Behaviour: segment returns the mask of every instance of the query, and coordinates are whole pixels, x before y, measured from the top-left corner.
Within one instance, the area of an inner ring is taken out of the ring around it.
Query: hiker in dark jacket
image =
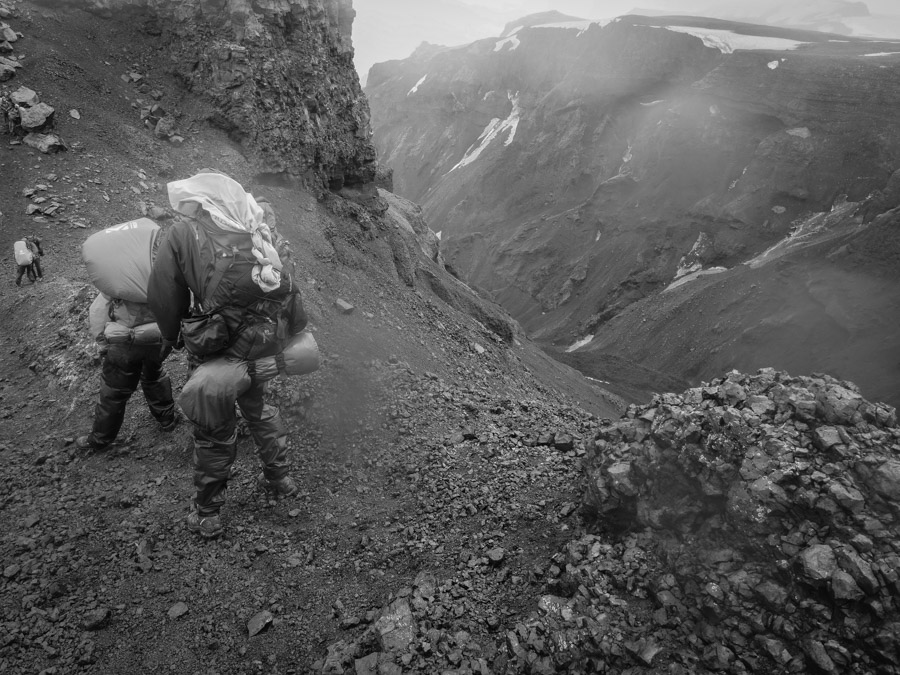
[[[237,244],[249,241],[249,233],[237,231],[245,218],[262,221],[261,208],[229,177],[209,172],[169,184],[171,206],[188,217],[176,221],[161,244],[152,269],[147,299],[157,318],[166,353],[187,338],[182,321],[192,316],[224,318],[228,326],[228,342],[208,354],[190,339],[185,346],[199,364],[179,396],[179,406],[193,425],[195,504],[186,522],[188,528],[206,538],[218,537],[223,531],[220,515],[232,463],[236,458],[237,422],[235,403],[249,427],[263,468],[256,484],[274,496],[293,496],[299,489],[289,474],[286,428],[277,408],[264,402],[264,381],[251,377],[247,386],[230,379],[235,359],[250,361],[258,357],[245,350],[260,342],[264,333],[253,333],[279,325],[283,303],[296,292],[289,274],[274,282],[272,288],[261,291],[259,260],[238,257]],[[279,354],[284,345],[280,333],[265,356]],[[224,233],[216,223],[226,220],[238,228]],[[305,315],[291,326],[296,333],[305,323]],[[238,278],[229,275],[242,265],[246,271]],[[216,254],[219,240],[228,244]],[[227,298],[221,305],[213,300],[220,297]],[[199,191],[195,202],[191,190]],[[254,324],[263,315],[266,320]],[[227,191],[227,199],[219,199]]]
[[[39,247],[32,241],[30,237],[25,237],[23,241],[32,255],[32,261],[27,264],[18,264],[17,269],[17,274],[15,282],[17,286],[21,286],[22,275],[26,275],[29,281],[33,284],[37,278],[43,279],[42,274],[37,275],[36,270],[40,268],[38,260],[41,253]]]
[[[38,281],[43,281],[43,275],[41,263],[41,259],[44,254],[41,244],[41,240],[35,235],[33,234],[25,237],[26,244],[30,244],[30,247],[33,253],[33,262],[34,272]]]
[[[13,134],[15,121],[12,112],[16,108],[8,93],[4,90],[0,90],[0,123],[2,121],[3,133]]]
[[[175,409],[170,379],[163,369],[165,355],[161,352],[158,331],[154,329],[145,333],[152,336],[152,341],[143,342],[138,329],[152,326],[154,317],[146,304],[112,300],[109,313],[129,336],[121,342],[105,337],[103,333],[94,336],[103,346],[102,380],[91,433],[76,438],[76,445],[79,449],[100,451],[106,449],[116,438],[123,424],[127,402],[140,384],[150,412],[164,432],[172,431],[176,426],[178,420]]]

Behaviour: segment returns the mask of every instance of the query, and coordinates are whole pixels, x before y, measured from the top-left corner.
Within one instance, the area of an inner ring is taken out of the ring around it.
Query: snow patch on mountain
[[[411,88],[407,94],[407,96],[417,92],[419,88],[425,81],[428,75],[426,74]]]
[[[580,348],[585,346],[593,341],[594,336],[593,334],[575,342],[571,345],[565,350],[568,354],[569,353],[573,352]]]
[[[508,146],[513,142],[521,116],[521,109],[519,105],[519,95],[508,92],[508,97],[512,104],[512,109],[509,116],[504,120],[493,118],[483,131],[476,142],[466,152],[461,160],[451,168],[450,172],[470,164],[476,160],[492,141],[503,133],[510,131],[504,143],[504,147]]]
[[[493,51],[497,52],[504,48],[505,46],[510,44],[512,45],[508,51],[512,51],[522,44],[514,32],[513,34],[509,36],[498,41],[495,46]]]
[[[863,54],[863,56],[868,57],[881,57],[895,55],[900,54],[900,52],[879,52],[877,53],[873,53]]]
[[[701,269],[678,279],[665,288],[663,292],[667,292],[699,278],[704,276],[717,274],[728,271],[728,268],[722,267],[713,267],[705,270]]]
[[[792,50],[809,43],[792,39],[740,34],[729,30],[715,29],[687,26],[667,26],[652,26],[654,27],[687,34],[702,40],[706,47],[718,49],[723,53],[730,54],[737,50],[762,50],[785,51]]]
[[[754,258],[744,263],[752,268],[760,267],[783,256],[788,252],[853,232],[866,227],[866,225],[854,221],[849,217],[859,204],[851,201],[843,200],[836,203],[829,212],[822,212],[813,214],[804,220],[795,223],[788,236]]]

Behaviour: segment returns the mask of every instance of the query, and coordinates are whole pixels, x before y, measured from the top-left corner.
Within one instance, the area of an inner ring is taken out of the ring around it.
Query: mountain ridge
[[[899,89],[892,67],[894,43],[694,17],[631,17],[586,28],[527,28],[510,38],[485,40],[422,60],[412,58],[373,70],[367,91],[373,113],[375,140],[385,163],[393,166],[397,192],[421,202],[432,228],[441,231],[445,258],[466,279],[506,306],[532,336],[560,348],[603,332],[605,324],[631,304],[660,293],[676,281],[748,262],[846,200],[861,211],[892,209],[898,202],[884,200],[885,189],[898,166],[899,134],[893,115]],[[848,355],[840,373],[866,387],[872,376],[857,377],[855,369],[866,361],[850,340],[838,348]],[[900,391],[878,377],[874,395],[897,403]],[[872,316],[896,313],[894,299],[872,300]],[[810,366],[791,359],[778,365],[793,372]],[[745,353],[744,369],[770,365]],[[714,376],[713,368],[691,372],[690,378]],[[860,213],[843,210],[850,230]],[[621,340],[642,341],[641,333]]]

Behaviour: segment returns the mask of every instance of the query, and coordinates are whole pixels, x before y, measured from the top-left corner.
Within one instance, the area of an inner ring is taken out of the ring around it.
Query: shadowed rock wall
[[[286,173],[293,177],[318,178],[333,189],[369,182],[375,177],[374,148],[369,139],[369,111],[352,62],[351,28],[355,13],[349,0],[136,0],[66,0],[70,4],[98,13],[112,20],[141,20],[146,31],[162,36],[175,73],[192,93],[200,95],[211,105],[210,121],[228,132],[242,146],[261,173]]]

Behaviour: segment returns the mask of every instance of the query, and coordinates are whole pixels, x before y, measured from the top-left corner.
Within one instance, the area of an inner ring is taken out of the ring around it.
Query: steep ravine
[[[895,113],[900,101],[896,44],[690,17],[625,17],[606,25],[573,22],[569,27],[528,27],[508,36],[456,48],[424,47],[407,59],[374,66],[366,86],[373,112],[374,139],[384,161],[393,166],[396,190],[421,202],[432,229],[441,232],[444,256],[465,280],[503,304],[532,336],[559,351],[590,337],[609,345],[631,342],[654,354],[651,365],[665,361],[673,376],[692,379],[715,376],[729,356],[682,368],[679,348],[665,349],[668,338],[660,321],[677,313],[660,294],[670,285],[693,274],[735,269],[793,234],[816,215],[840,211],[847,231],[900,204],[888,182],[900,165],[900,128]],[[839,374],[858,381],[866,392],[900,401],[900,391],[872,387],[871,369],[857,367],[850,358]],[[654,309],[640,310],[640,331],[624,332],[609,322],[640,301],[654,299]],[[867,297],[862,313],[897,318],[894,292]],[[678,331],[699,338],[685,348],[704,354],[704,334],[693,331],[690,316],[681,314]],[[782,366],[796,372],[827,369],[822,360],[788,358]],[[735,362],[751,369],[770,365],[767,355],[749,349]],[[758,312],[729,324],[728,340],[751,328]],[[830,352],[834,334],[813,332],[814,351]],[[897,347],[890,320],[879,329],[879,338]],[[777,339],[783,343],[797,327],[787,318]],[[802,284],[802,261],[783,283]],[[853,338],[842,348],[862,355],[865,346]],[[733,286],[728,301],[740,304],[741,288]],[[858,205],[859,214],[836,208],[848,201]],[[606,351],[605,356],[633,358],[625,351]],[[601,368],[584,370],[604,380]]]

